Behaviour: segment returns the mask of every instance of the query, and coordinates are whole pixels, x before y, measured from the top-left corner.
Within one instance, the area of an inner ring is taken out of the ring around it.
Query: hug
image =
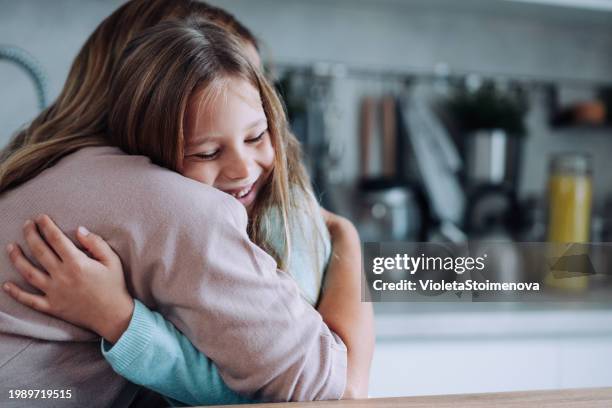
[[[174,404],[234,404],[250,402],[319,400],[365,397],[374,343],[372,305],[361,302],[361,253],[359,237],[351,222],[319,207],[302,161],[299,143],[289,130],[282,102],[262,72],[256,38],[227,12],[202,2],[186,0],[130,0],[100,24],[77,55],[60,96],[11,141],[0,156],[0,236],[7,249],[0,258],[0,391],[39,389],[70,390],[70,398],[35,401],[42,406],[151,406],[152,390]]]

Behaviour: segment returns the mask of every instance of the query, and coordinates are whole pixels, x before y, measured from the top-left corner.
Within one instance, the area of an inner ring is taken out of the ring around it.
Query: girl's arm
[[[322,210],[332,241],[332,255],[327,271],[320,302],[317,309],[328,326],[341,337],[347,348],[348,354],[347,386],[343,398],[367,398],[369,373],[374,347],[374,327],[373,310],[370,303],[361,302],[362,268],[361,245],[357,231],[350,221],[327,211]]]
[[[27,223],[24,228],[25,239],[36,259],[47,271],[42,271],[31,264],[17,245],[10,245],[8,249],[10,259],[17,269],[32,286],[42,291],[44,295],[32,294],[9,282],[3,285],[6,291],[19,302],[34,309],[63,319],[96,332],[104,338],[102,346],[103,354],[114,370],[127,379],[174,399],[191,405],[210,404],[230,404],[254,402],[237,394],[227,387],[213,362],[195,348],[185,336],[159,314],[151,311],[142,304],[133,300],[127,291],[120,259],[102,238],[79,227],[77,238],[93,259],[78,249],[48,217],[44,216],[37,222],[46,242],[37,231],[35,223]]]
[[[113,344],[103,340],[101,352],[117,373],[133,382],[144,386],[168,397],[188,405],[212,405],[254,403],[258,402],[241,396],[230,389],[222,379],[215,364],[197,349],[193,345],[175,326],[158,313],[150,310],[136,299],[134,313],[130,324],[117,343]]]

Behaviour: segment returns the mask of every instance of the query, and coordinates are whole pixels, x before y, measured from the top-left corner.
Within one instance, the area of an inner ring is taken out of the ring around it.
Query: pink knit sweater
[[[316,311],[300,295],[297,285],[286,273],[277,270],[274,260],[250,241],[246,233],[247,219],[245,210],[235,199],[221,192],[151,164],[147,158],[127,155],[112,147],[96,147],[79,150],[23,185],[0,196],[0,245],[15,241],[23,244],[21,229],[24,221],[47,212],[72,239],[77,226],[83,225],[104,237],[121,257],[131,293],[174,323],[196,346],[216,363],[224,380],[233,390],[257,398],[283,400],[335,399],[342,397],[346,378],[346,348],[337,335],[330,331]],[[0,291],[0,406],[24,406],[24,400],[9,399],[9,391],[18,389],[71,390],[71,399],[30,401],[33,406],[105,406],[114,404],[127,382],[116,375],[101,357],[95,335],[67,323],[23,307]],[[12,267],[6,253],[0,253],[0,282],[10,280],[28,286]]]

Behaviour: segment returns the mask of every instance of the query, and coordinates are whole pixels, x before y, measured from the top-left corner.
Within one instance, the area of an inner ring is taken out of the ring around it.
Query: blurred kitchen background
[[[232,13],[260,38],[267,73],[275,82],[286,103],[293,131],[301,139],[317,192],[325,206],[354,220],[364,241],[441,241],[492,240],[506,242],[610,242],[612,238],[612,0],[211,0]],[[612,385],[612,301],[607,303],[423,303],[377,304],[377,345],[371,380],[371,396],[388,396],[562,388]],[[59,93],[73,57],[96,25],[123,2],[119,1],[36,0],[0,1],[0,145]],[[597,266],[609,274],[612,265],[605,262]],[[569,196],[558,193],[562,185],[573,191]],[[550,227],[571,224],[568,230]]]

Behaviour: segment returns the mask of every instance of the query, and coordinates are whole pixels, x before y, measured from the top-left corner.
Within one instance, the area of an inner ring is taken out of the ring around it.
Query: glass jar
[[[591,212],[592,202],[592,174],[591,161],[588,155],[573,153],[565,153],[553,156],[550,162],[548,186],[548,201],[549,207],[547,235],[547,239],[550,244],[552,259],[561,257],[570,246],[562,244],[581,243],[588,243],[590,235]],[[567,277],[562,279],[555,279],[550,273],[545,281],[551,286],[556,288],[581,290],[586,289],[588,282],[586,276]],[[580,255],[573,251],[571,255]]]

